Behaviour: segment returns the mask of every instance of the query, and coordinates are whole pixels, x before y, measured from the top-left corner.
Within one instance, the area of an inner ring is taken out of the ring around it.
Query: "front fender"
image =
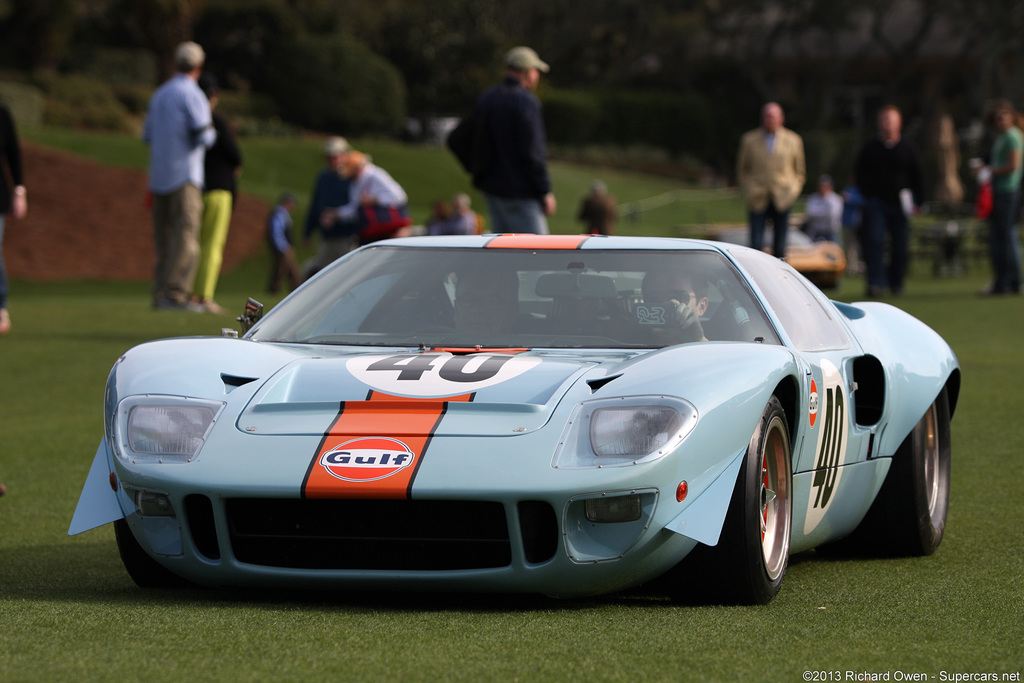
[[[715,546],[718,542],[745,453],[745,450],[736,455],[723,473],[712,482],[696,500],[663,528],[710,546]]]
[[[106,439],[102,439],[98,447],[68,530],[68,535],[75,535],[125,517],[116,493],[111,484],[111,455],[106,443]]]
[[[714,547],[718,542],[745,453],[766,405],[779,386],[799,380],[801,369],[794,354],[783,346],[739,343],[701,343],[669,348],[642,357],[620,368],[621,376],[602,384],[595,397],[621,395],[668,394],[691,402],[698,412],[698,423],[675,456],[686,461],[681,468],[689,486],[689,493],[683,509],[664,525],[665,529]]]

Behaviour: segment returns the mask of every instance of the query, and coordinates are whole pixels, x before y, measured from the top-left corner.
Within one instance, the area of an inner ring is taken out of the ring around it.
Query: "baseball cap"
[[[523,71],[534,69],[547,73],[550,68],[548,64],[541,60],[534,50],[525,46],[519,46],[513,48],[506,54],[505,61],[506,66],[516,70]]]
[[[201,65],[205,62],[205,53],[202,47],[196,43],[191,41],[180,43],[175,50],[174,57],[177,67],[191,70]]]
[[[350,146],[345,138],[338,136],[331,136],[325,143],[323,150],[324,156],[334,156],[342,154],[349,150]]]

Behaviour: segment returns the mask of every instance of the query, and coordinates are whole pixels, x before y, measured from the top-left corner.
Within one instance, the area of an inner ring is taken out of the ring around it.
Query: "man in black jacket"
[[[880,297],[888,286],[895,295],[901,294],[909,259],[909,227],[908,216],[917,211],[922,199],[922,175],[916,151],[902,138],[902,118],[898,108],[890,105],[882,107],[878,115],[878,135],[865,143],[856,161],[854,175],[856,184],[863,194],[865,202],[862,221],[863,253],[867,268],[867,296]],[[890,256],[888,268],[884,267],[885,237],[890,237]]]
[[[488,145],[486,168],[474,175],[474,185],[483,191],[488,204],[492,232],[548,234],[547,216],[555,212],[556,204],[547,168],[546,137],[539,99],[531,92],[536,89],[541,72],[549,72],[549,67],[531,48],[519,46],[509,51],[505,57],[506,74],[503,82],[488,89],[478,100],[476,112],[486,132],[485,139]]]
[[[6,174],[0,167],[0,335],[6,334],[11,328],[10,317],[7,308],[8,283],[2,253],[2,243],[6,214],[10,213],[14,219],[22,219],[27,213],[27,195],[22,170],[21,149],[17,136],[13,117],[7,107],[0,103],[0,163],[6,166]]]

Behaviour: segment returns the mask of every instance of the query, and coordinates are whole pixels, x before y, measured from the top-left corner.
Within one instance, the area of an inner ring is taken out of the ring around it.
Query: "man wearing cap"
[[[488,89],[477,102],[477,114],[485,127],[489,148],[487,168],[474,177],[474,185],[484,192],[494,232],[548,233],[547,216],[555,212],[556,205],[547,168],[546,137],[539,99],[531,92],[538,86],[540,72],[549,72],[549,67],[531,48],[521,46],[510,49],[505,58],[506,74],[503,82]]]
[[[317,253],[303,265],[303,277],[307,279],[324,267],[347,253],[358,245],[357,237],[353,229],[337,220],[331,221],[326,225],[321,225],[321,216],[325,208],[341,206],[349,202],[350,180],[343,174],[350,147],[346,139],[337,135],[327,138],[323,148],[325,167],[317,174],[303,229],[303,243],[308,246],[314,233],[320,233],[320,238]]]
[[[177,73],[159,87],[150,100],[142,138],[150,148],[149,187],[151,192],[156,258],[152,294],[154,309],[186,309],[201,312],[206,309],[189,301],[199,255],[198,237],[201,224],[205,150],[213,145],[216,139],[209,101],[197,84],[205,59],[204,50],[195,42],[184,42],[176,48],[174,56]]]

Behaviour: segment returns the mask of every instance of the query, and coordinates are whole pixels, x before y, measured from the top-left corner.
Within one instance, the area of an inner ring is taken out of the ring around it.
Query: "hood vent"
[[[225,393],[229,393],[235,389],[257,380],[259,378],[249,377],[244,377],[222,373],[220,375],[225,387]]]

